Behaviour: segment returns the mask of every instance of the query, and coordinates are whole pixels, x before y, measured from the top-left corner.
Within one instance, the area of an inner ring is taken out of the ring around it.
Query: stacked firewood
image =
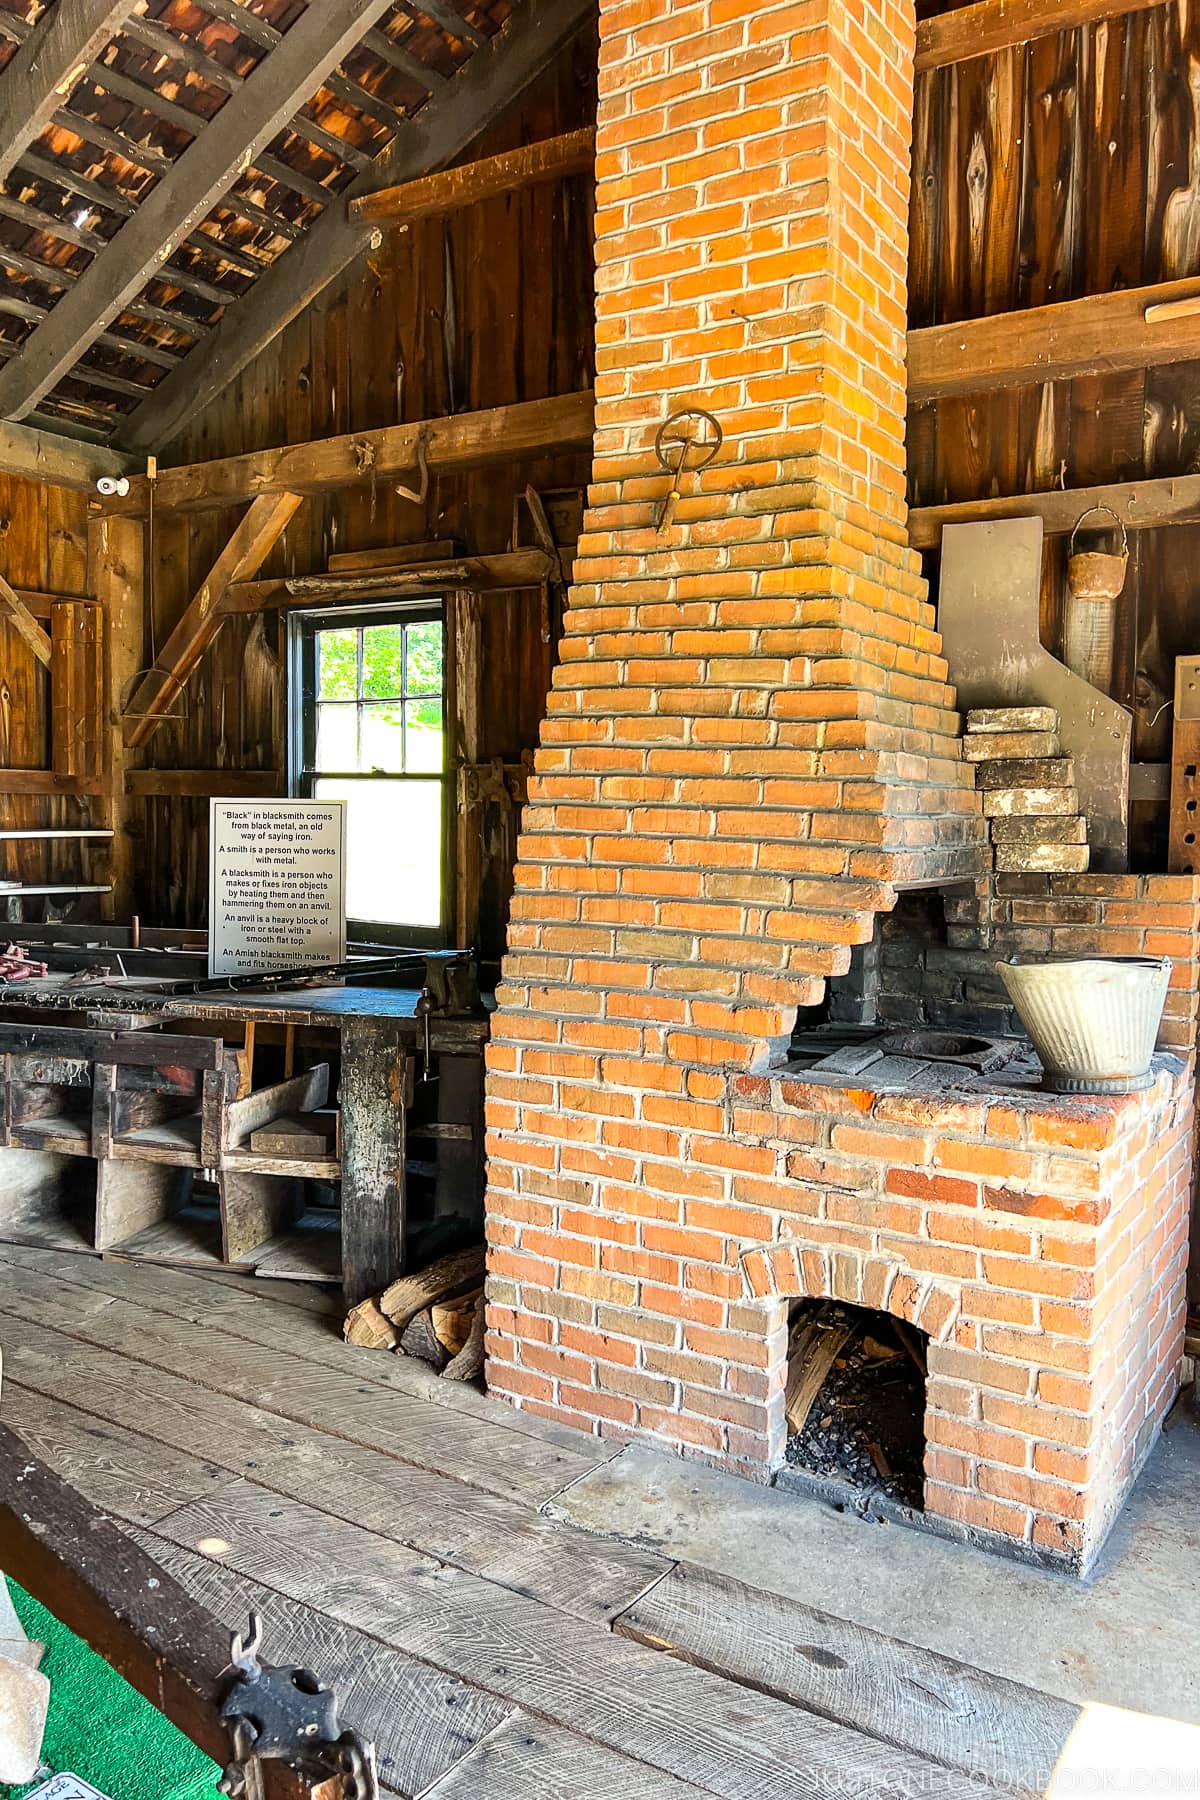
[[[481,1377],[484,1364],[485,1303],[484,1294],[485,1249],[482,1243],[443,1257],[420,1272],[399,1278],[375,1298],[364,1300],[349,1311],[344,1324],[345,1341],[358,1346],[383,1349],[421,1360],[446,1379],[463,1382]]]

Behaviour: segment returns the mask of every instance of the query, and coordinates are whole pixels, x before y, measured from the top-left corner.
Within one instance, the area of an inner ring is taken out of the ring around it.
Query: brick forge
[[[968,1108],[974,1124],[934,1117],[902,1132],[906,1162],[882,1154],[873,1121],[860,1120],[862,1089],[841,1094],[840,1116],[759,1084],[776,1083],[798,1011],[846,968],[904,885],[975,882],[987,871],[984,826],[918,562],[906,547],[903,344],[913,27],[912,0],[602,0],[598,131],[598,374],[594,485],[521,841],[508,950],[489,1052],[489,1385],[508,1400],[601,1434],[637,1435],[769,1480],[783,1449],[788,1294],[845,1278],[944,1334],[935,1417],[977,1427],[974,1450],[931,1436],[930,1510],[1079,1566],[1099,1534],[1142,1424],[1121,1454],[1106,1449],[1116,1400],[1092,1362],[1110,1336],[1110,1256],[1171,1261],[1173,1209],[1150,1191],[1176,1173],[1145,1170],[1137,1200],[1124,1191],[1132,1145],[1172,1141],[1180,1099],[1166,1073],[1152,1095],[1110,1105],[1102,1141],[1061,1148],[1079,1185],[1064,1194],[1047,1148],[1001,1147],[1029,1160],[1029,1180],[959,1173],[978,1205],[892,1193],[891,1166],[933,1180],[944,1136],[1027,1130],[1019,1103]],[[722,455],[700,476],[684,476],[677,510],[661,532],[654,527],[666,483],[652,454],[662,418],[678,406],[705,405],[726,429]],[[984,1330],[1034,1331],[1044,1302],[1072,1313],[1061,1363],[1030,1364],[1023,1396]],[[1042,1418],[1013,1462],[993,1455],[983,1398],[1103,1423],[1063,1443]],[[1152,1347],[1138,1358],[1142,1408],[1159,1409],[1174,1344],[1150,1302],[1135,1327]],[[966,1308],[986,1292],[989,1257],[1003,1258],[1035,1321],[991,1319]],[[1033,1223],[1015,1206],[1008,1248],[982,1245],[1001,1228],[984,1189],[1028,1199]],[[1071,1289],[1045,1295],[1029,1284],[1047,1238],[1066,1247],[1056,1274]],[[1106,1218],[1041,1220],[1035,1203],[1054,1195]],[[1032,1111],[1065,1119],[1069,1135],[1096,1115],[1077,1102]],[[840,1186],[803,1174],[793,1157],[852,1171]],[[966,1376],[968,1355],[997,1366],[996,1393]],[[1035,1464],[1035,1453],[1083,1456],[1072,1471]],[[834,1143],[839,1129],[876,1133],[872,1148]],[[999,1493],[995,1471],[1028,1482],[1024,1498]],[[974,1408],[956,1416],[952,1393],[970,1391]],[[1053,1510],[1056,1482],[1079,1500]]]

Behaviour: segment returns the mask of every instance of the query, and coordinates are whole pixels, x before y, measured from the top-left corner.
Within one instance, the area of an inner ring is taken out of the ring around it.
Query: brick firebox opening
[[[787,1303],[806,1252],[833,1282],[836,1256],[889,1263],[895,1303],[960,1309],[933,1331],[948,1407],[929,1509],[1079,1565],[1091,1554],[1129,1457],[1109,1444],[1107,1357],[1136,1362],[1143,1406],[1170,1387],[1178,1212],[1176,1165],[1144,1166],[1151,1142],[1174,1156],[1186,1133],[1186,1077],[1164,1070],[1153,1092],[1093,1113],[1025,1096],[894,1120],[890,1096],[855,1089],[812,1104],[780,1074],[799,1007],[816,1004],[906,885],[985,881],[984,825],[924,584],[906,537],[904,455],[907,214],[915,21],[911,1],[601,0],[597,245],[597,433],[590,503],[520,842],[509,942],[488,1059],[489,1382],[496,1393],[596,1432],[640,1435],[766,1480],[781,1458]],[[668,412],[691,404],[712,410],[726,431],[722,453],[703,474],[683,476],[679,504],[660,530],[654,435]],[[1062,1309],[1058,1361],[1023,1365],[1028,1393],[996,1399],[1019,1410],[1004,1422],[962,1359],[1005,1355],[992,1330],[1038,1333],[1046,1305]],[[1138,1313],[1135,1344],[1109,1316],[1108,1280],[1123,1281],[1111,1218],[1137,1236],[1138,1276],[1165,1257],[1160,1303]],[[1034,1270],[1052,1243],[1049,1291],[998,1282],[1020,1319],[962,1312],[966,1288],[989,1291],[991,1255]],[[1040,1422],[1072,1405],[1085,1423],[1044,1441],[1076,1462],[1037,1467]],[[895,1180],[962,1183],[956,1199],[893,1191]],[[954,1443],[952,1398],[968,1391],[973,1443]],[[802,1174],[797,1159],[850,1168],[844,1184]],[[988,1207],[984,1188],[1019,1198],[1024,1208]],[[1060,1508],[1039,1483],[1075,1482]],[[774,1257],[800,1257],[783,1288]],[[1073,1214],[1040,1219],[1038,1195]],[[947,1154],[972,1165],[938,1173]]]

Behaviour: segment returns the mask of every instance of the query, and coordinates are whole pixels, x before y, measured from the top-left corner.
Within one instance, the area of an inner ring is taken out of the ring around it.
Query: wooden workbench
[[[58,1061],[76,1056],[102,1067],[104,1051],[94,1034],[166,1032],[179,1044],[190,1024],[238,1042],[254,1026],[335,1031],[340,1058],[341,1164],[318,1172],[341,1181],[340,1256],[327,1243],[308,1273],[342,1279],[347,1305],[379,1291],[403,1271],[413,1249],[416,1225],[469,1235],[472,1226],[482,1229],[482,1055],[488,1032],[487,1016],[432,1013],[426,1028],[417,988],[335,986],[277,991],[244,990],[170,996],[137,979],[67,987],[61,976],[9,986],[0,996],[0,1052],[52,1050]],[[193,1248],[166,1222],[130,1240],[129,1252],[165,1260],[222,1261]],[[411,1167],[436,1168],[433,1211],[417,1222],[410,1207],[408,1177]],[[123,1140],[119,1154],[169,1160],[170,1147],[157,1143],[166,1126]],[[55,1151],[76,1156],[102,1153],[76,1113],[70,1141],[55,1139]],[[275,1170],[242,1154],[225,1159],[228,1171],[295,1178],[303,1172],[289,1165]],[[257,1259],[262,1273],[304,1273],[298,1266],[265,1255]],[[20,1238],[62,1245],[62,1233],[43,1237],[23,1219]],[[28,1163],[31,1129],[28,1121],[6,1143],[18,1143]],[[14,1235],[4,1226],[4,1182],[0,1178],[0,1237]],[[94,1237],[86,1248],[123,1248]],[[189,1166],[203,1168],[197,1148]]]

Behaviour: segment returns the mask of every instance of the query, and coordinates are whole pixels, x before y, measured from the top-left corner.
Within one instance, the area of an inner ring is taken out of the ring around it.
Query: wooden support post
[[[107,916],[126,920],[134,910],[137,844],[130,828],[136,814],[127,796],[126,782],[134,757],[125,744],[118,711],[120,699],[143,664],[144,608],[143,526],[138,520],[97,517],[90,521],[88,535],[89,586],[104,613],[107,675],[102,706],[101,762],[107,799],[102,822],[113,831],[110,850],[111,895],[104,898]]]
[[[361,222],[396,227],[430,215],[443,213],[535,185],[594,170],[595,158],[595,129],[585,128],[525,146],[353,199],[349,206],[350,216]]]
[[[51,608],[51,738],[53,771],[60,775],[92,777],[99,772],[101,754],[103,694],[103,614],[99,606],[85,601],[56,601]]]
[[[161,651],[158,666],[147,674],[130,701],[122,727],[129,748],[143,747],[154,736],[167,709],[182,691],[190,675],[224,623],[223,603],[230,584],[252,579],[304,500],[298,493],[267,494],[254,501]]]
[[[342,1224],[343,1286],[348,1308],[388,1286],[404,1270],[407,1113],[414,1073],[412,1057],[396,1040],[394,1026],[385,1018],[356,1017],[346,1021],[341,1034],[342,1064],[340,1094],[343,1123]]]

